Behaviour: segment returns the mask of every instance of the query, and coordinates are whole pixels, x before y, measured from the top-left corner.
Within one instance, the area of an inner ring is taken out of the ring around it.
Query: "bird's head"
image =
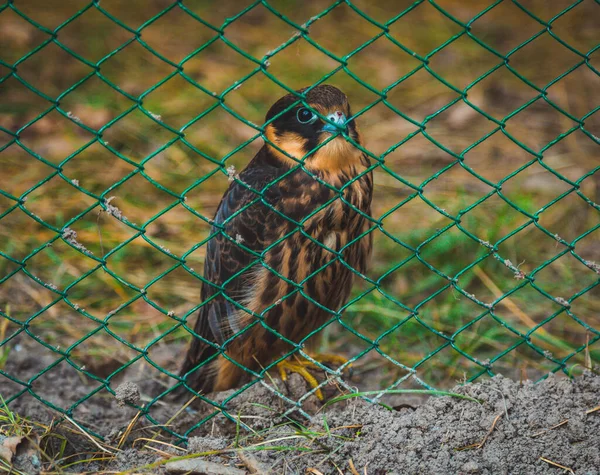
[[[307,91],[305,101],[309,107],[304,106],[295,95],[289,94],[279,99],[269,110],[266,117],[267,126],[265,130],[267,145],[276,157],[292,166],[298,163],[289,156],[299,160],[305,158],[305,167],[315,171],[333,171],[342,170],[360,160],[362,153],[349,140],[344,137],[344,133],[354,141],[360,144],[360,138],[346,95],[334,86],[328,85],[320,85]],[[297,93],[303,93],[309,88],[302,88]],[[324,142],[328,143],[319,148]]]

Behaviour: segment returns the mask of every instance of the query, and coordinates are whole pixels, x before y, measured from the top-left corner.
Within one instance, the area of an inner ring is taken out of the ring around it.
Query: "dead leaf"
[[[16,454],[18,445],[23,441],[23,437],[6,437],[0,441],[0,458],[5,459],[8,463],[12,463],[12,459]]]

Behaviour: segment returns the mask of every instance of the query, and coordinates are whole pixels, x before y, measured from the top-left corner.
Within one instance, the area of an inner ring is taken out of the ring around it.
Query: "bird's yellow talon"
[[[301,360],[296,356],[294,356],[295,361],[291,361],[287,359],[277,364],[281,380],[286,382],[288,378],[287,373],[296,373],[303,377],[310,386],[316,389],[315,395],[319,400],[323,401],[324,399],[321,389],[317,389],[319,385],[317,379],[307,370],[310,369],[319,370],[320,368],[310,360],[305,359]],[[309,355],[315,360],[324,363],[326,362],[336,364],[340,366],[347,363],[347,359],[341,356],[333,354],[317,354],[315,355]]]

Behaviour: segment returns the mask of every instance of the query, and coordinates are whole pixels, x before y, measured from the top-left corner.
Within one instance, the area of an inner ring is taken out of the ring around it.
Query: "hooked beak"
[[[346,130],[346,118],[345,114],[340,111],[337,111],[328,115],[327,119],[333,123],[326,122],[322,128],[321,131],[330,133],[335,134],[340,132]]]

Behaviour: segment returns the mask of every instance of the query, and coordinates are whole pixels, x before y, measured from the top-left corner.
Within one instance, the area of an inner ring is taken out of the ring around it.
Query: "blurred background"
[[[17,0],[0,10],[0,355],[0,369],[26,380],[40,368],[6,366],[24,348],[48,364],[58,359],[82,370],[78,377],[106,377],[124,365],[151,368],[151,362],[174,371],[190,337],[180,320],[195,317],[209,224],[228,182],[226,167],[242,169],[264,143],[257,132],[270,105],[287,91],[280,85],[296,89],[325,79],[348,94],[368,149],[376,156],[374,216],[379,220],[369,278],[378,284],[357,282],[352,305],[320,335],[319,346],[350,357],[365,353],[356,361],[352,384],[361,389],[385,388],[414,372],[400,387],[430,386],[441,388],[482,375],[501,373],[514,378],[539,378],[553,370],[576,374],[600,360],[599,214],[600,50],[600,7],[596,1],[531,0],[494,2],[481,0],[311,2],[279,0],[253,4],[242,1],[103,0],[95,3],[73,0]],[[308,24],[305,36],[290,24]]]

